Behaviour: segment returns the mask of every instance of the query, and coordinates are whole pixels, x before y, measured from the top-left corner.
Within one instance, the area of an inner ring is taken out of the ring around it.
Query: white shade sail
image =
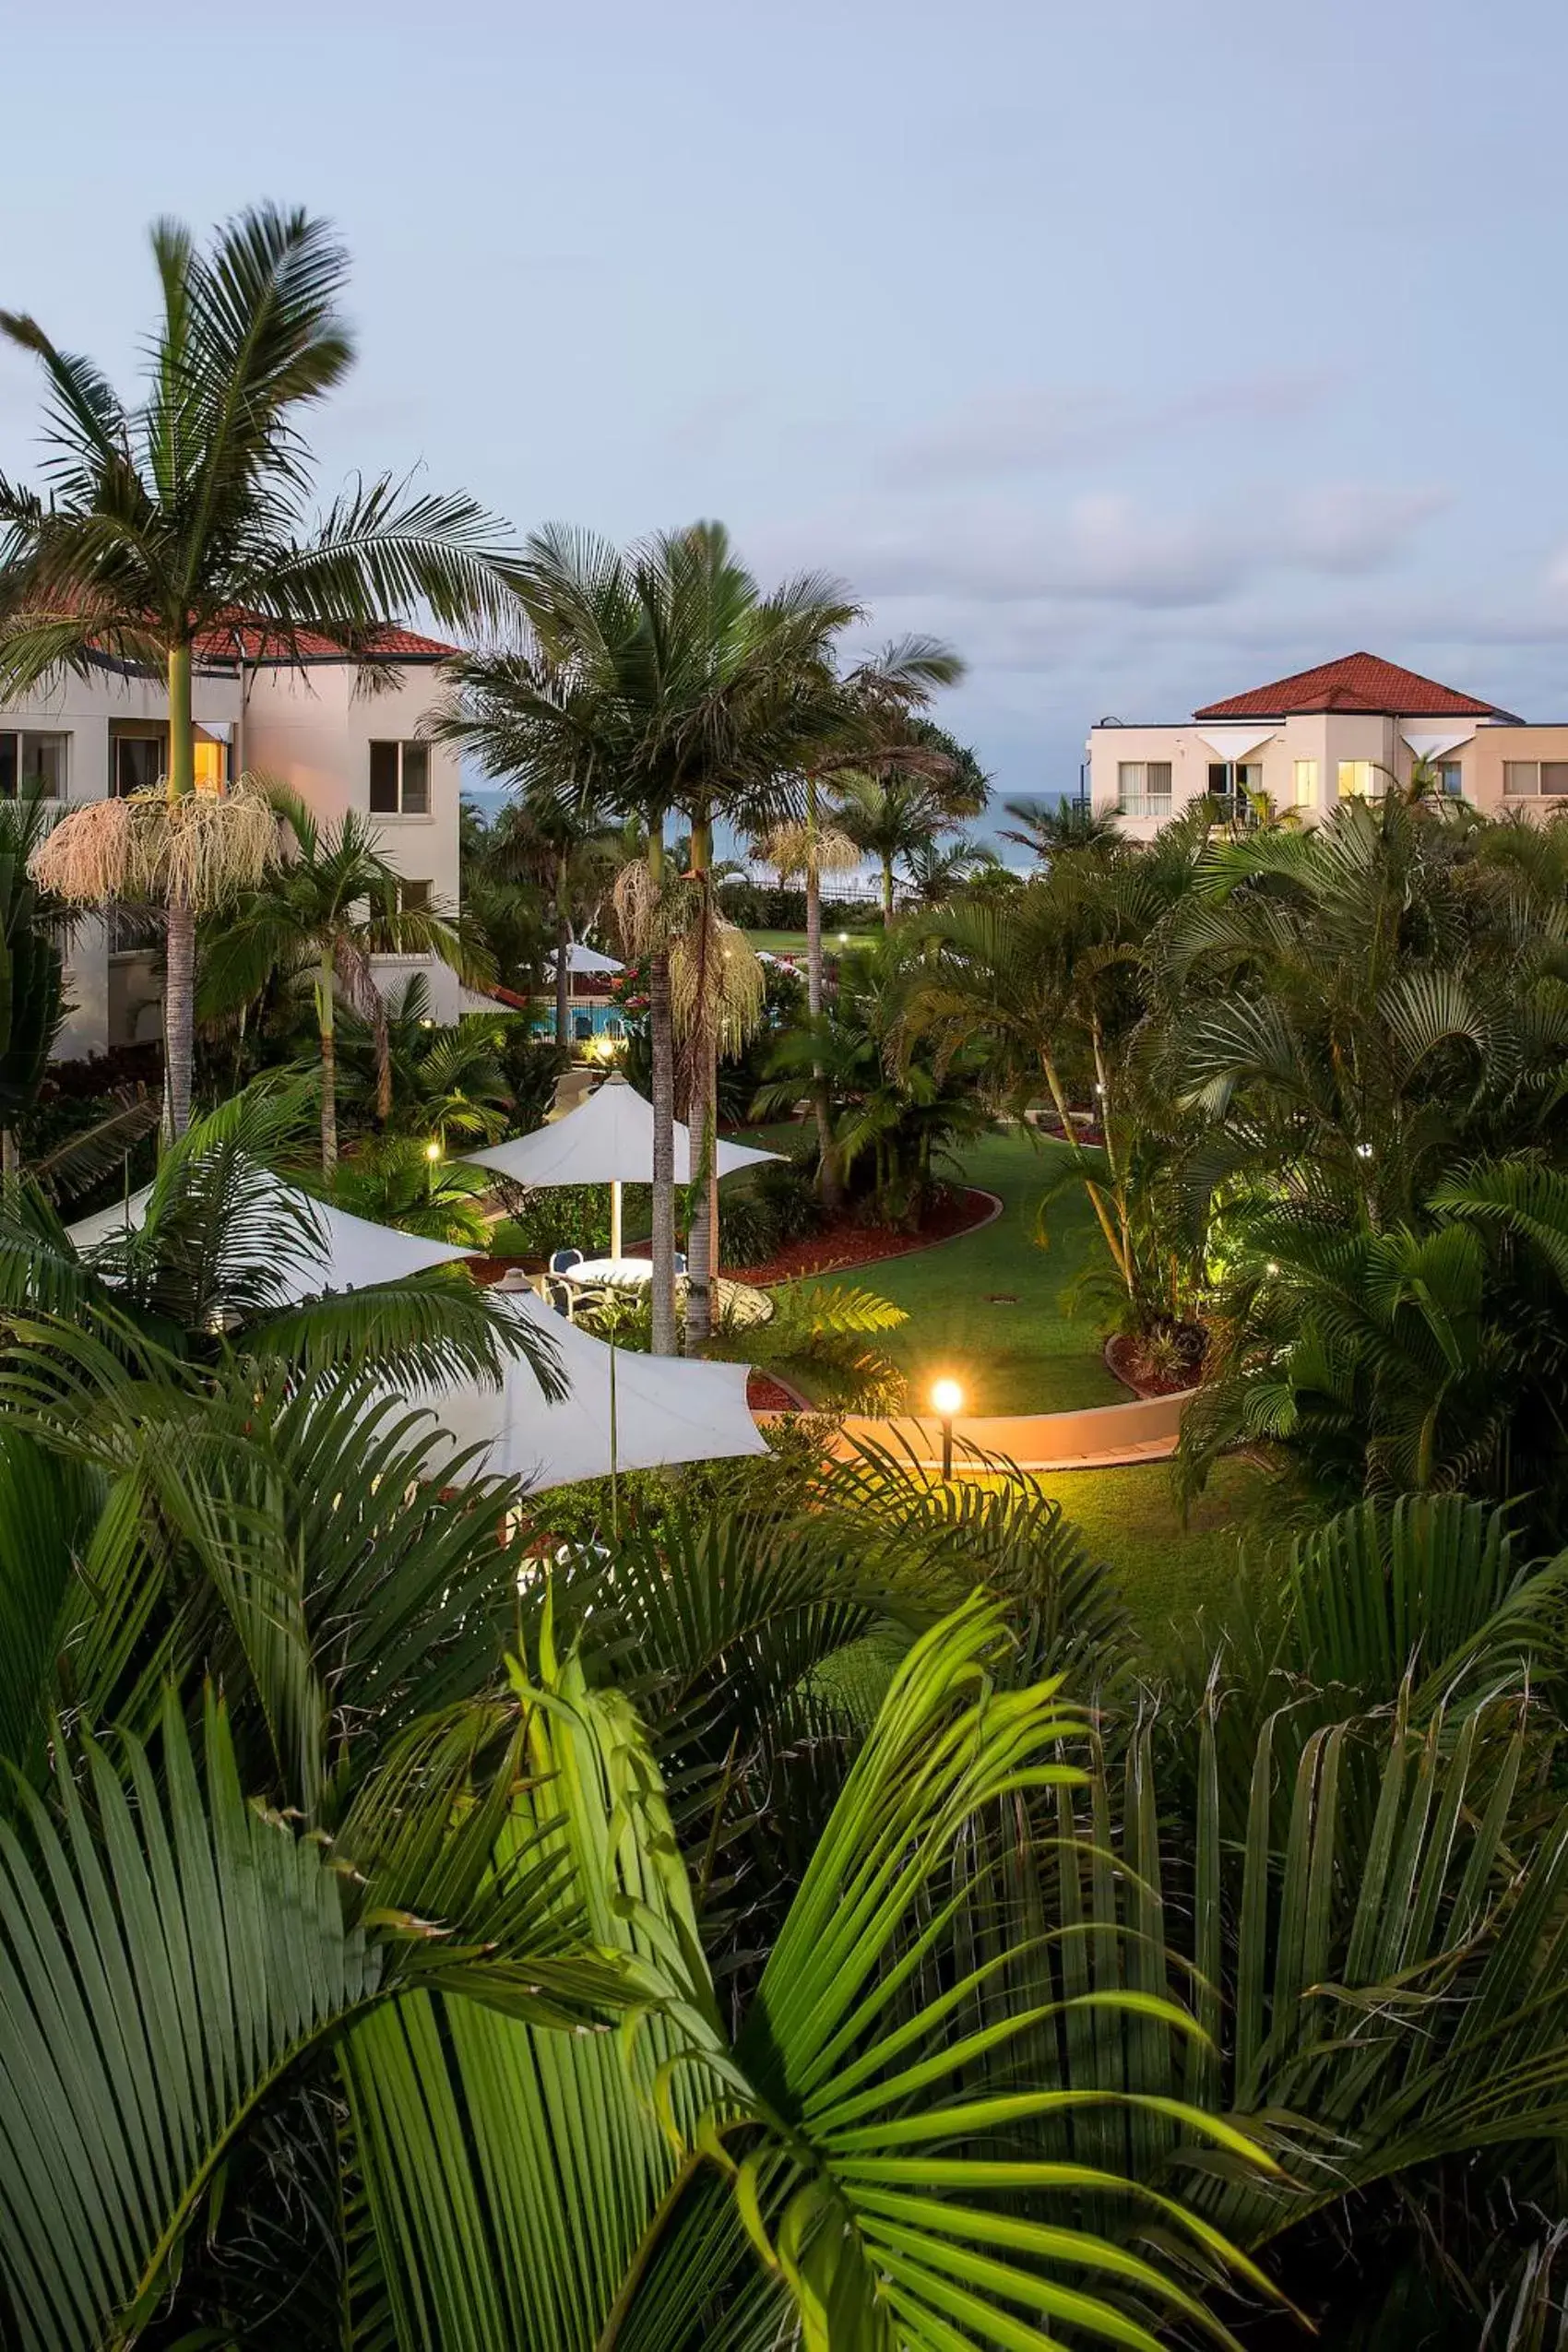
[[[1200,740],[1220,759],[1229,762],[1246,761],[1248,755],[1278,732],[1277,727],[1272,724],[1265,727],[1218,727],[1199,731]]]
[[[499,1393],[462,1382],[407,1400],[432,1408],[445,1435],[430,1447],[435,1461],[477,1444],[486,1449],[471,1470],[521,1478],[535,1491],[630,1470],[766,1453],[766,1444],[746,1404],[746,1366],[654,1357],[610,1346],[553,1313],[529,1291],[490,1293],[494,1303],[552,1342],[568,1394],[549,1403],[526,1359],[511,1358]],[[614,1445],[612,1441],[611,1362],[615,1374]]]
[[[307,1211],[308,1223],[299,1228],[285,1262],[278,1264],[279,1302],[295,1304],[327,1290],[341,1291],[398,1280],[435,1265],[475,1255],[471,1251],[403,1232],[336,1208],[285,1182],[270,1170],[257,1168],[257,1182],[271,1188],[280,1206]],[[66,1229],[77,1250],[84,1252],[143,1223],[152,1187],[148,1184],[121,1202]]]
[[[1472,739],[1476,731],[1473,724],[1445,731],[1431,731],[1402,726],[1401,732],[1404,741],[1419,760],[1431,761],[1442,758],[1449,752]]]
[[[586,1101],[562,1118],[540,1129],[491,1148],[461,1155],[468,1162],[493,1170],[524,1187],[652,1182],[653,1106],[618,1074],[612,1074]],[[779,1155],[719,1140],[717,1146],[717,1172],[721,1178],[742,1168],[778,1158]],[[675,1123],[673,1180],[681,1184],[691,1182],[692,1152],[688,1128]]]
[[[568,950],[568,971],[573,974],[609,975],[620,972],[624,967],[615,958],[579,943],[572,943]],[[555,968],[555,956],[552,955],[546,958],[545,970],[552,976]]]

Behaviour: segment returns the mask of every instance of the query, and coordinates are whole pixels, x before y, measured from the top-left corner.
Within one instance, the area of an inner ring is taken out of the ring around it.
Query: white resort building
[[[369,681],[330,639],[306,637],[302,663],[287,659],[262,627],[239,622],[210,636],[198,646],[194,682],[197,788],[246,772],[289,785],[324,823],[336,824],[352,808],[373,818],[382,853],[400,875],[407,904],[457,907],[459,769],[457,753],[421,735],[437,696],[436,671],[454,648],[399,628],[385,632],[374,651],[392,667]],[[68,675],[0,713],[0,797],[38,786],[66,806],[156,784],[166,768],[167,704],[162,683],[105,659],[86,677]],[[65,981],[71,1013],[56,1051],[68,1058],[158,1037],[161,1019],[158,949],[134,922],[86,920],[76,928]],[[426,958],[382,958],[381,982],[394,995],[410,971],[425,971],[436,1017],[457,1017],[459,983],[445,968]]]
[[[1516,807],[1538,814],[1568,804],[1568,724],[1530,724],[1501,707],[1361,651],[1206,706],[1180,724],[1146,725],[1103,721],[1088,737],[1089,791],[1096,813],[1118,813],[1131,836],[1145,839],[1194,800],[1208,795],[1229,806],[1261,791],[1281,811],[1294,809],[1309,823],[1348,797],[1378,797],[1391,778],[1405,785],[1419,760],[1432,768],[1443,790],[1462,797],[1488,814]]]

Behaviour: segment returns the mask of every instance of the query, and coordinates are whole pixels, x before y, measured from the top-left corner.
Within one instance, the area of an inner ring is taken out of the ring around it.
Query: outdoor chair
[[[545,1301],[553,1310],[570,1322],[575,1320],[574,1313],[576,1296],[573,1287],[563,1279],[551,1276],[545,1277],[544,1289]]]
[[[582,1250],[573,1247],[563,1247],[554,1252],[549,1262],[549,1271],[554,1275],[564,1275],[569,1268],[584,1262],[585,1254]]]

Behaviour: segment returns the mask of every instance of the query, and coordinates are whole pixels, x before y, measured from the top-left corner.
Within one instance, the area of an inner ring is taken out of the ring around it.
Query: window
[[[399,882],[398,887],[398,912],[406,914],[426,914],[430,912],[432,901],[432,885],[429,880],[403,878]]]
[[[215,795],[222,791],[229,779],[229,747],[226,742],[198,733],[194,745],[195,785],[197,792]]]
[[[168,770],[168,728],[161,722],[122,722],[110,725],[110,789],[112,795],[122,797],[156,789],[165,779]],[[198,793],[215,794],[222,790],[230,779],[230,749],[228,742],[196,726],[193,746],[194,782]]]
[[[1136,816],[1170,815],[1171,796],[1171,762],[1122,762],[1118,767],[1118,807],[1122,814]]]
[[[1463,776],[1462,764],[1458,761],[1439,761],[1434,767],[1440,791],[1444,796],[1459,798],[1463,793]]]
[[[1380,796],[1382,786],[1376,762],[1362,760],[1342,760],[1337,763],[1337,793],[1340,800],[1355,798],[1370,799]]]
[[[62,733],[0,732],[0,798],[14,799],[20,793],[62,800],[65,797],[67,736]]]
[[[1294,803],[1297,808],[1314,808],[1318,805],[1319,785],[1319,762],[1315,759],[1298,759],[1293,762]]]
[[[166,773],[166,729],[148,725],[133,729],[111,727],[110,788],[112,795],[123,797],[155,789]]]
[[[429,746],[420,741],[402,742],[373,742],[370,745],[369,808],[372,814],[425,817],[430,814]]]
[[[1507,797],[1568,797],[1568,761],[1504,761],[1503,766],[1503,792]]]

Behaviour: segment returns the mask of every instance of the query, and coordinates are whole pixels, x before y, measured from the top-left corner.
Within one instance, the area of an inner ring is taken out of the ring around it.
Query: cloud
[[[1143,400],[1105,387],[1035,386],[979,396],[900,438],[887,453],[881,471],[891,484],[933,486],[1044,471],[1125,451],[1136,445],[1218,423],[1280,421],[1306,413],[1323,404],[1335,381],[1327,373],[1299,371],[1259,374],[1196,386],[1160,401]]]
[[[871,499],[802,521],[772,535],[766,554],[788,569],[815,560],[846,576],[860,594],[875,599],[930,598],[952,602],[1089,604],[1145,608],[1203,608],[1229,602],[1273,575],[1341,577],[1370,574],[1396,561],[1419,529],[1448,502],[1443,490],[1340,483],[1287,494],[1262,486],[1245,496],[1233,493],[1198,510],[1170,511],[1120,491],[1089,491],[1063,502],[987,498],[891,503]]]
[[[1358,575],[1379,569],[1394,558],[1415,531],[1451,503],[1449,493],[1437,488],[1393,489],[1356,483],[1340,483],[1304,493],[1290,503],[1286,520],[1286,536],[1299,552],[1304,566],[1334,575]]]

